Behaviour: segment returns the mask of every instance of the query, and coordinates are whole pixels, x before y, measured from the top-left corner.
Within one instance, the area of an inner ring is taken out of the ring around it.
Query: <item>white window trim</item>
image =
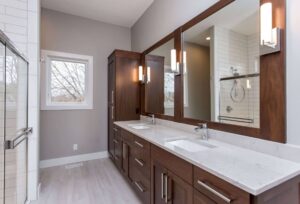
[[[93,57],[91,56],[68,53],[46,50],[42,50],[41,53],[41,110],[74,110],[89,109],[93,109]],[[86,64],[87,72],[85,76],[86,87],[85,88],[85,102],[80,104],[74,103],[65,103],[54,104],[50,102],[48,95],[50,91],[50,82],[51,84],[50,77],[50,59],[53,59],[58,58],[67,59],[71,61],[81,62]]]

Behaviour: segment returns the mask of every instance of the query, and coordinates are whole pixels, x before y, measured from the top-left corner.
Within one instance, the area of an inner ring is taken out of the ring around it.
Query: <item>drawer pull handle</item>
[[[135,157],[135,161],[142,167],[144,166],[144,162],[136,158]]]
[[[145,146],[140,143],[136,141],[134,143],[140,147],[143,148]]]
[[[116,133],[118,130],[117,128],[113,128],[113,129]]]
[[[165,192],[164,189],[164,180],[165,174],[163,173],[161,173],[161,197],[164,201],[165,197],[165,193],[163,192]]]
[[[112,141],[116,144],[120,143],[115,139]]]
[[[215,195],[220,198],[227,203],[231,203],[232,201],[231,199],[217,191],[209,186],[203,182],[199,180],[196,182],[201,186]]]
[[[141,186],[142,185],[138,183],[140,182],[134,182],[134,183],[141,192],[145,192],[145,189]]]
[[[168,196],[168,175],[165,175],[164,178],[164,187],[165,195],[164,200],[166,204],[168,204],[169,199]]]

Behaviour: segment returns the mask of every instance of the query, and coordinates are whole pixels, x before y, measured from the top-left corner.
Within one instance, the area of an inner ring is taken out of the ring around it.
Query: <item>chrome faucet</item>
[[[155,115],[153,114],[149,114],[149,117],[151,117],[151,124],[154,125],[156,124],[155,117]]]
[[[201,130],[201,139],[204,140],[208,140],[208,134],[207,123],[199,123],[197,127],[194,129],[196,132],[200,132]]]

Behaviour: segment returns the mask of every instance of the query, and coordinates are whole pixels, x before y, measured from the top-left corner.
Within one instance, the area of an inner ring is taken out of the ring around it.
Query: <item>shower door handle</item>
[[[33,128],[31,127],[29,128],[24,128],[18,131],[19,135],[18,133],[17,136],[11,140],[9,140],[5,141],[5,149],[13,149],[15,148],[24,141],[27,140],[29,135],[32,134]]]

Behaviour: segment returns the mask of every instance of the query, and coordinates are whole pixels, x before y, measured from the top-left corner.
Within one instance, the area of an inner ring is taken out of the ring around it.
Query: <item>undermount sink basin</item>
[[[199,141],[183,140],[177,140],[175,141],[167,142],[167,144],[173,146],[173,147],[182,149],[186,151],[194,153],[195,152],[203,151],[211,149],[216,148],[216,146],[203,142]]]
[[[139,130],[149,129],[150,127],[149,126],[141,125],[131,125],[133,126],[129,126],[134,129]]]

